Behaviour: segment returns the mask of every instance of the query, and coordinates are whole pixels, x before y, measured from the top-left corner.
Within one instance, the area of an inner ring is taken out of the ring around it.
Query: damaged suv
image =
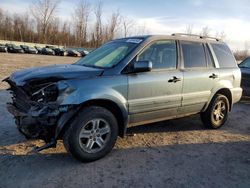
[[[57,140],[63,139],[66,150],[79,160],[84,161],[94,161],[104,156],[112,150],[118,136],[126,135],[126,127],[177,118],[200,113],[202,121],[206,127],[216,129],[222,126],[226,121],[233,104],[240,100],[242,93],[240,86],[241,74],[233,56],[227,45],[219,40],[212,38],[179,34],[174,34],[170,36],[142,36],[119,39],[108,42],[85,57],[70,65],[57,65],[44,67],[32,68],[15,72],[4,80],[10,84],[9,90],[12,95],[12,102],[7,104],[8,111],[14,116],[17,127],[28,139],[42,139],[47,143],[43,146],[35,148],[36,151],[56,146]]]

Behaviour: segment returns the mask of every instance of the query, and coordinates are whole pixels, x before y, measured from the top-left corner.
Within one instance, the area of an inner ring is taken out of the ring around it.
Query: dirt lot
[[[119,138],[114,150],[106,157],[98,161],[86,164],[78,162],[67,155],[61,142],[56,149],[45,150],[39,154],[26,154],[35,145],[41,145],[42,141],[26,141],[23,136],[19,134],[15,127],[14,122],[10,114],[6,112],[5,104],[10,98],[9,94],[3,90],[6,86],[2,84],[0,94],[0,188],[13,187],[131,187],[225,187],[250,187],[250,99],[244,99],[240,103],[235,105],[233,110],[230,114],[227,124],[219,130],[207,130],[203,128],[198,115],[186,118],[131,128],[129,130],[132,136],[126,136],[124,140]],[[29,55],[0,54],[0,78],[3,78],[16,69],[33,66],[42,66],[48,64],[69,63],[75,61],[76,58]]]

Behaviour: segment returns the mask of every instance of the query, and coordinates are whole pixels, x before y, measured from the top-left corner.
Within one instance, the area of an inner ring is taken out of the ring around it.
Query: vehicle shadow
[[[146,147],[140,147],[124,149],[115,149],[107,156],[97,161],[90,163],[81,163],[73,159],[68,155],[64,153],[50,154],[21,155],[3,154],[0,155],[0,164],[1,168],[0,175],[0,187],[14,187],[19,184],[22,187],[31,187],[35,185],[38,187],[69,187],[129,187],[164,187],[167,185],[173,187],[249,187],[250,183],[250,149],[250,142],[226,142],[222,143],[183,144],[177,144],[164,146]]]
[[[165,132],[169,132],[188,131],[201,130],[205,130],[205,129],[200,119],[199,115],[195,115],[187,117],[171,120],[160,122],[149,124],[131,127],[128,128],[127,131],[128,134],[145,133],[150,133]]]

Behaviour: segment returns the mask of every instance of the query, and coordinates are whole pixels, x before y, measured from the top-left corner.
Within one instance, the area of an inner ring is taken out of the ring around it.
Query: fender
[[[97,79],[98,80],[96,84],[94,83],[96,79],[95,80],[86,80],[82,81],[74,80],[74,82],[70,81],[64,81],[63,85],[68,85],[68,87],[73,88],[70,93],[65,94],[63,91],[60,97],[59,95],[60,105],[62,107],[66,107],[66,112],[58,119],[55,135],[56,140],[65,126],[71,118],[75,116],[82,106],[90,101],[101,100],[106,101],[110,101],[118,106],[122,115],[123,121],[123,128],[124,128],[123,132],[125,132],[127,126],[128,120],[127,92],[127,86],[115,87],[122,83],[127,84],[127,78],[124,76],[119,76],[115,78],[117,79],[112,78],[104,79],[102,76],[102,79]],[[107,80],[112,79],[112,82]],[[104,82],[105,83],[99,83]]]

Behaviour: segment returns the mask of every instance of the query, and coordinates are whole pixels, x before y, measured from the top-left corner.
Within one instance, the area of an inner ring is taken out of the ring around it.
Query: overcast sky
[[[170,34],[176,32],[184,32],[189,24],[193,26],[193,32],[200,33],[201,28],[208,26],[210,29],[211,36],[218,32],[226,32],[226,40],[232,49],[245,49],[246,43],[247,41],[250,45],[250,0],[103,0],[104,16],[115,10],[119,9],[121,14],[135,19],[140,24],[145,25],[148,34]],[[4,10],[11,12],[24,12],[28,9],[29,5],[33,0],[0,0],[0,7]],[[73,10],[74,4],[79,0],[62,0],[58,12],[58,16],[68,20],[72,19],[71,15]],[[88,0],[93,5],[97,4],[97,0]]]

